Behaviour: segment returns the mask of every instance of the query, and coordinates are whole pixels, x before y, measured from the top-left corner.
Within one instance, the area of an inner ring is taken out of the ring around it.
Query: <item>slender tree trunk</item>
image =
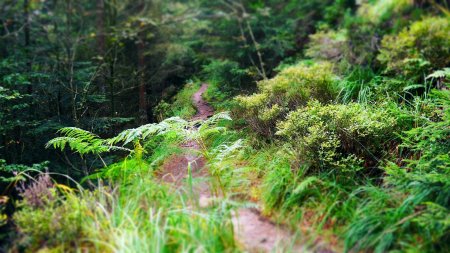
[[[141,39],[137,44],[138,50],[138,59],[139,81],[139,120],[141,124],[148,122],[147,105],[146,97],[147,97],[146,91],[145,70],[144,72],[145,68],[144,47],[145,49],[144,43]]]
[[[102,65],[103,65],[104,61],[105,53],[105,4],[104,0],[97,0],[97,6],[96,4],[97,12],[96,22],[97,30],[97,46],[98,52],[101,58],[100,63]],[[98,83],[99,89],[102,95],[106,95],[106,87],[105,82],[104,71],[103,66],[100,66],[99,72]]]
[[[73,41],[71,32],[72,26],[72,0],[67,0],[67,8],[66,19],[67,17],[66,26],[66,36],[67,42],[65,43],[67,56],[67,63],[69,79],[68,81],[70,90],[72,94],[71,93],[72,113],[72,119],[77,127],[79,122],[77,110],[78,88],[74,81],[74,71],[75,49],[75,43],[78,43]]]
[[[263,78],[263,79],[267,79],[267,76],[265,70],[262,54],[260,50],[260,46],[258,42],[257,42],[250,24],[248,20],[246,20],[247,30],[248,28],[249,33],[255,48],[258,58],[260,64],[261,74]]]
[[[254,48],[259,62],[259,67],[253,60],[251,55],[248,56],[251,62],[256,68],[259,74],[263,79],[267,79],[267,75],[265,69],[265,63],[264,63],[260,45],[257,41],[250,23],[248,19],[250,15],[246,10],[244,4],[240,1],[222,1],[223,4],[232,11],[232,13],[236,16],[243,41],[247,47],[248,46],[247,39],[243,26],[244,21]]]
[[[29,0],[24,0],[23,5],[24,25],[24,39],[26,54],[27,59],[26,62],[27,67],[27,71],[31,71],[32,65],[30,57],[30,30],[30,26],[29,5]],[[27,86],[27,90],[28,94],[32,94],[33,90],[31,83]]]
[[[245,22],[251,39],[253,43],[259,62],[260,66],[261,77],[262,75],[263,79],[267,79],[267,76],[265,70],[265,66],[260,48],[260,44],[257,41],[254,35],[253,30],[248,19],[248,18],[250,14],[246,11],[244,4],[240,1],[237,5],[241,8],[242,14],[242,18]]]
[[[114,53],[114,56],[109,65],[110,70],[109,73],[109,79],[110,99],[110,117],[114,118],[115,117],[117,116],[115,110],[115,100],[114,91],[115,93],[114,85],[115,65],[117,58],[117,57]],[[115,131],[115,125],[113,125],[113,131]]]

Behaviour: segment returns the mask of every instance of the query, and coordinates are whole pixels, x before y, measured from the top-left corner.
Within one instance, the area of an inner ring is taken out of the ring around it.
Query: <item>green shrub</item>
[[[82,230],[82,215],[87,209],[86,203],[82,201],[74,195],[70,194],[61,195],[59,190],[69,190],[65,186],[54,184],[47,174],[43,174],[28,186],[24,186],[20,189],[23,199],[19,204],[20,210],[15,213],[13,217],[16,226],[20,235],[18,245],[25,248],[31,252],[40,248],[44,245],[49,248],[58,247],[61,252],[73,250],[73,246],[75,242],[86,235],[86,231]]]
[[[82,190],[78,192],[72,190],[66,186],[56,184],[45,189],[52,193],[52,199],[46,198],[41,199],[46,204],[36,207],[27,200],[19,202],[20,210],[15,213],[13,218],[19,234],[15,246],[23,252],[188,252],[192,251],[209,252],[220,252],[237,250],[237,246],[234,241],[231,214],[227,205],[215,206],[201,212],[187,204],[192,196],[177,193],[167,185],[158,182],[153,178],[152,173],[141,173],[141,177],[130,180],[125,184],[111,183],[111,187],[100,186],[92,191]]]
[[[450,62],[450,19],[443,17],[430,17],[414,23],[409,27],[404,29],[397,35],[385,36],[383,39],[378,60],[385,65],[388,72],[401,74],[407,77],[422,77],[430,72],[431,69],[440,69],[449,66]]]
[[[347,56],[348,52],[348,47],[347,30],[341,30],[337,31],[333,30],[323,30],[311,35],[310,36],[310,41],[307,46],[305,53],[306,56],[316,59],[321,60],[327,60],[336,62],[341,60]]]
[[[262,186],[262,200],[266,208],[273,209],[281,207],[285,202],[289,192],[290,192],[298,179],[298,171],[291,168],[291,157],[284,152],[277,152],[272,149],[270,153],[265,154],[261,151],[261,155],[265,155],[264,159],[264,163],[260,165],[265,170],[264,180]]]
[[[392,20],[393,17],[398,16],[412,9],[414,2],[413,0],[380,0],[376,1],[367,1],[361,5],[358,11],[358,15],[363,17],[369,21],[374,24],[379,24],[387,21]]]
[[[158,104],[154,110],[154,114],[159,122],[165,119],[170,117],[177,116],[182,118],[187,119],[195,115],[196,109],[192,102],[192,98],[194,94],[200,87],[200,82],[189,82],[173,97],[169,103],[163,100]]]
[[[366,107],[356,103],[352,103],[345,105],[338,104],[324,105],[317,101],[312,101],[308,105],[289,114],[286,120],[278,124],[278,130],[277,134],[284,137],[291,143],[297,154],[298,158],[308,165],[317,170],[330,169],[337,169],[341,171],[354,171],[359,169],[363,165],[366,167],[374,167],[381,157],[383,148],[393,138],[396,121],[385,109]]]
[[[239,63],[233,61],[227,60],[213,60],[207,65],[203,66],[203,71],[206,76],[206,79],[211,82],[216,83],[220,91],[225,92],[240,89],[245,82],[245,78],[248,78],[246,69],[240,69]]]
[[[234,106],[234,102],[232,98],[234,93],[229,91],[224,91],[221,87],[221,83],[211,82],[208,84],[208,88],[206,91],[204,95],[205,100],[217,111],[227,111],[231,110]]]
[[[252,162],[252,166],[258,166],[263,176],[263,181],[260,187],[261,195],[261,200],[265,212],[272,214],[283,222],[289,221],[288,224],[297,227],[300,221],[308,224],[308,228],[320,234],[325,224],[336,224],[333,228],[337,230],[339,226],[345,224],[352,216],[355,203],[355,199],[349,199],[349,196],[354,186],[354,182],[349,182],[343,183],[335,177],[327,173],[312,173],[309,167],[298,163],[298,159],[289,147],[280,147],[281,143],[280,143],[256,152],[253,156],[258,159]]]
[[[236,113],[247,121],[250,127],[256,132],[265,136],[270,136],[274,134],[276,122],[284,117],[288,112],[300,107],[306,105],[309,100],[315,99],[323,103],[329,103],[334,99],[337,93],[335,82],[335,77],[332,72],[332,66],[328,63],[322,63],[309,66],[299,64],[285,68],[278,75],[271,79],[258,82],[259,92],[249,96],[238,96],[236,99],[238,106]]]

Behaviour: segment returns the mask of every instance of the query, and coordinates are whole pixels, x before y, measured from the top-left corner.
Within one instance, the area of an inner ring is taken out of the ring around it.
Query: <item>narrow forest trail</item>
[[[260,214],[260,211],[254,208],[241,208],[234,212],[232,220],[236,240],[245,252],[309,252],[302,245],[294,243],[295,236],[291,231],[280,225],[275,224],[268,219]],[[208,206],[213,198],[211,191],[209,174],[206,165],[206,159],[200,154],[200,144],[194,141],[189,141],[181,146],[185,152],[173,155],[165,161],[159,174],[159,178],[164,181],[172,184],[183,191],[192,191],[193,199],[191,205],[203,208]],[[197,113],[191,120],[204,120],[213,115],[214,109],[201,97],[208,88],[208,84],[204,83],[197,92],[193,95],[192,100],[194,105],[197,109]],[[183,183],[190,175],[193,180],[193,187],[191,189]],[[191,174],[188,172],[190,167]]]

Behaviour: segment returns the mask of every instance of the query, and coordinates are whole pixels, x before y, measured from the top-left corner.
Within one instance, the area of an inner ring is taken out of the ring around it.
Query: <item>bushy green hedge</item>
[[[370,167],[375,166],[380,158],[383,148],[393,137],[396,124],[396,119],[390,115],[387,111],[381,108],[367,107],[357,103],[324,105],[317,101],[312,101],[307,106],[290,113],[285,121],[279,123],[277,134],[286,138],[291,144],[299,159],[316,170],[333,169],[354,172],[363,166]]]
[[[424,73],[428,75],[431,69],[440,69],[449,66],[450,62],[450,19],[443,17],[430,17],[414,23],[409,27],[402,30],[399,34],[395,35],[385,36],[382,41],[380,53],[377,59],[386,66],[388,72],[399,74],[409,77],[421,77]]]
[[[337,91],[335,81],[335,77],[332,72],[332,65],[328,63],[320,63],[310,66],[299,64],[285,68],[277,75],[271,79],[258,82],[259,92],[249,96],[238,96],[236,99],[238,106],[236,113],[247,121],[250,127],[259,134],[266,136],[272,136],[275,132],[275,125],[278,120],[283,119],[288,112],[300,107],[306,105],[309,100],[315,99],[323,103],[329,103],[335,98]]]

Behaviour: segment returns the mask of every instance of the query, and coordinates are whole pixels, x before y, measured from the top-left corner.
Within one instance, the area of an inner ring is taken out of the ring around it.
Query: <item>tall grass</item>
[[[177,118],[124,131],[114,138],[105,140],[95,136],[95,146],[100,148],[98,153],[108,152],[110,148],[105,143],[122,143],[122,147],[134,145],[134,150],[128,149],[130,153],[124,160],[106,166],[87,178],[94,185],[98,185],[92,190],[83,189],[78,183],[78,189],[73,189],[44,180],[41,184],[39,180],[24,188],[23,199],[20,203],[21,208],[14,217],[20,235],[15,244],[18,248],[30,251],[46,249],[58,252],[92,251],[97,252],[234,252],[238,251],[234,238],[231,216],[231,206],[225,202],[220,205],[211,205],[206,208],[192,205],[196,197],[193,188],[193,179],[188,165],[189,174],[186,185],[179,188],[166,184],[155,176],[155,172],[160,166],[162,161],[182,150],[177,146],[182,142],[188,140],[202,141],[202,137],[222,131],[217,125],[218,121],[229,118],[226,113],[221,113],[201,123],[198,132],[193,126],[194,122],[190,123]],[[65,141],[69,142],[71,148],[80,153],[91,150],[92,137],[83,142],[67,136],[55,139],[52,143],[60,144],[65,149]],[[94,136],[79,129],[74,129],[83,135]],[[42,204],[32,205],[33,200]]]
[[[228,210],[219,207],[203,212],[187,205],[188,199],[182,193],[174,191],[150,179],[143,179],[121,190],[118,197],[111,199],[109,204],[96,201],[96,206],[102,207],[96,212],[92,224],[99,229],[97,238],[89,238],[95,246],[108,245],[116,252],[217,252],[232,251],[235,247],[232,226]],[[104,211],[108,205],[110,205],[110,211]]]
[[[139,176],[125,182],[112,183],[108,186],[99,186],[94,192],[79,188],[79,194],[74,190],[63,192],[55,188],[50,199],[45,200],[46,204],[35,208],[26,200],[22,201],[23,208],[15,214],[14,218],[21,233],[20,240],[16,242],[18,246],[32,251],[40,249],[42,245],[57,252],[73,252],[87,250],[95,252],[232,252],[237,250],[232,227],[230,209],[226,205],[212,206],[205,210],[202,210],[190,205],[192,196],[188,191],[184,192],[163,184],[155,179],[152,172],[140,170]],[[37,220],[37,214],[51,214],[50,218]],[[39,233],[36,229],[42,229],[47,233]]]

